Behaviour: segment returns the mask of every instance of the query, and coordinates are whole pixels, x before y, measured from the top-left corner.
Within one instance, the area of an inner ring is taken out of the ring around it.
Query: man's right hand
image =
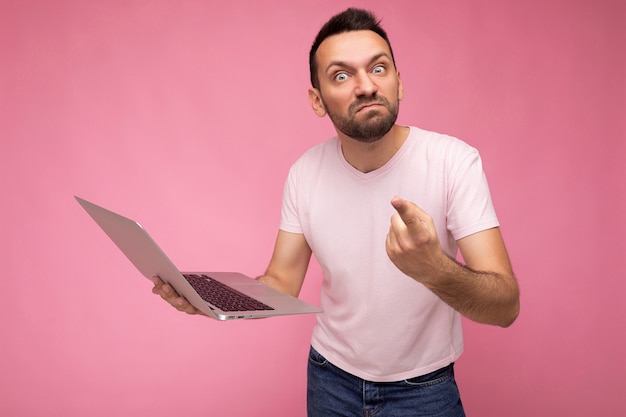
[[[153,293],[162,296],[160,297],[178,310],[190,314],[199,314],[203,315],[205,314],[192,305],[183,297],[178,294],[171,285],[165,283],[157,276],[151,278],[155,286],[151,289]]]

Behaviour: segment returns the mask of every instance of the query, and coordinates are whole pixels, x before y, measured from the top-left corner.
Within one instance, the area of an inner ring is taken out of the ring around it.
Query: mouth
[[[379,102],[370,102],[357,107],[354,113],[361,113],[359,112],[375,109],[379,107],[383,106],[383,104]]]
[[[379,103],[372,103],[370,104],[364,105],[358,108],[357,112],[370,109],[381,106]]]
[[[362,112],[362,111],[375,110],[381,107],[386,107],[389,103],[385,97],[379,96],[374,97],[361,97],[350,106],[354,109],[352,114],[356,114]]]

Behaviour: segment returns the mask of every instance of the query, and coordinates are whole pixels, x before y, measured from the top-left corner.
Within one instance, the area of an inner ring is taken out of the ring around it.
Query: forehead
[[[325,39],[320,45],[316,54],[316,58],[319,70],[325,71],[328,66],[335,62],[340,62],[353,65],[357,65],[361,63],[367,62],[373,57],[382,53],[387,55],[391,60],[391,52],[385,40],[379,35],[372,31],[366,30],[361,31],[356,31],[346,32],[331,36]]]

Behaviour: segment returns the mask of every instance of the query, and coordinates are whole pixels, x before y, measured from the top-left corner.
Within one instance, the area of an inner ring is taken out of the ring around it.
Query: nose
[[[371,78],[367,72],[359,72],[356,77],[356,81],[355,92],[358,97],[368,96],[372,96],[376,94],[378,90],[378,86],[376,84]]]

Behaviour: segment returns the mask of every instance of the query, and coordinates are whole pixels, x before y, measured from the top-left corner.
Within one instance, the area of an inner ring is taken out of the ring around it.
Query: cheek
[[[350,104],[350,98],[344,96],[336,94],[331,94],[324,97],[324,105],[327,111],[334,113],[346,113]]]
[[[403,96],[403,91],[401,83],[397,82],[391,82],[387,84],[381,89],[380,93],[385,95],[390,101],[395,101],[394,99],[402,100]]]

